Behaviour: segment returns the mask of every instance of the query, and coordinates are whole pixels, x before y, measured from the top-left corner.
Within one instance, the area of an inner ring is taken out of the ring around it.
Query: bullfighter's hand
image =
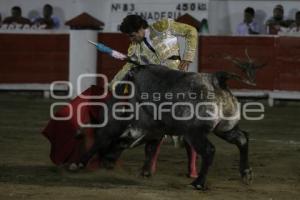
[[[179,66],[178,65],[179,70],[183,71],[187,71],[190,63],[192,63],[190,61],[182,60],[181,59]]]

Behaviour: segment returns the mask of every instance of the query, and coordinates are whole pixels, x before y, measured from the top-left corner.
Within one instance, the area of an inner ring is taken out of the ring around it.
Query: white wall
[[[174,10],[174,3],[182,1],[176,0],[0,0],[0,12],[3,18],[10,15],[10,10],[12,6],[17,5],[21,7],[23,11],[23,16],[27,17],[31,17],[35,15],[35,13],[41,13],[43,5],[47,3],[51,4],[54,8],[54,14],[62,19],[62,24],[66,21],[83,12],[87,12],[94,16],[105,23],[104,32],[110,32],[116,29],[110,24],[116,23],[111,21],[112,20],[111,7],[111,3],[128,2],[138,3],[142,6],[144,2],[149,2],[148,7],[143,9],[147,10],[147,8],[154,9],[157,4],[167,5],[170,4],[170,8]],[[212,34],[230,34],[235,32],[235,28],[243,19],[243,11],[245,7],[251,6],[256,10],[257,14],[258,22],[264,23],[272,14],[273,7],[277,4],[281,4],[284,6],[286,15],[291,18],[294,18],[294,13],[298,10],[300,10],[300,0],[219,0],[209,0],[209,20],[210,30]],[[203,0],[185,0],[184,2],[203,2]],[[197,18],[199,16],[195,11],[192,15]]]
[[[122,10],[122,9],[116,12],[111,12],[111,3],[129,4],[131,3],[135,4],[135,11],[139,12],[156,11],[160,12],[165,11],[173,11],[177,13],[180,12],[175,8],[178,4],[182,3],[182,0],[0,0],[0,12],[2,15],[2,19],[10,15],[10,8],[16,5],[21,7],[23,12],[24,17],[32,18],[38,14],[41,15],[42,11],[43,5],[47,3],[51,4],[54,8],[54,15],[58,16],[61,20],[62,24],[66,21],[82,13],[83,12],[87,12],[98,19],[104,22],[106,26],[104,28],[105,32],[116,32],[116,25],[120,24],[122,19],[129,13]],[[200,21],[203,16],[207,17],[207,11],[201,12],[193,11],[188,12],[196,18],[200,18]],[[206,3],[210,0],[185,0],[184,3]],[[181,14],[185,14],[187,12],[181,12]]]
[[[234,34],[237,26],[243,19],[243,10],[247,7],[253,7],[256,11],[256,20],[260,25],[263,30],[264,28],[264,24],[266,20],[272,16],[274,5],[280,4],[284,6],[285,12],[285,16],[289,18],[294,19],[295,14],[300,8],[300,0],[287,0],[283,1],[275,0],[210,0],[209,20],[211,33],[216,35],[221,34],[221,35]]]
[[[2,19],[10,15],[10,8],[16,5],[21,7],[24,18],[25,17],[31,18],[37,15],[37,14],[42,15],[42,9],[45,3],[51,4],[54,8],[54,15],[61,19],[61,24],[63,25],[65,21],[66,21],[82,13],[83,12],[87,12],[100,20],[104,22],[108,19],[105,17],[109,15],[109,10],[107,9],[110,5],[110,0],[0,0],[0,12],[2,16]],[[62,28],[67,28],[66,26]]]

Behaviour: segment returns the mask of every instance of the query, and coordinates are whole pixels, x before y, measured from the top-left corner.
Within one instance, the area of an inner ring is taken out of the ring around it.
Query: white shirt
[[[252,31],[259,33],[260,31],[259,32],[259,27],[257,23],[254,21],[253,20],[250,24],[246,24],[245,22],[240,23],[237,27],[236,32],[236,34],[241,35],[249,35],[249,29],[250,27]]]
[[[149,44],[152,46],[153,46],[152,42],[150,38],[150,29],[148,28],[146,29],[145,30],[145,36],[144,36]]]

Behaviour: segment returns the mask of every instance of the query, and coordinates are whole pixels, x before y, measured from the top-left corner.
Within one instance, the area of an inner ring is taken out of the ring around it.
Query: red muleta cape
[[[51,142],[51,147],[50,158],[54,164],[59,165],[68,164],[74,162],[78,162],[81,156],[93,143],[93,128],[88,128],[84,129],[85,139],[79,139],[75,137],[80,129],[77,116],[78,108],[81,103],[98,102],[106,102],[111,96],[109,93],[105,98],[90,99],[86,99],[79,96],[69,102],[69,106],[64,106],[59,109],[55,114],[56,117],[68,117],[72,108],[73,114],[69,120],[60,120],[50,119],[50,120],[45,128],[41,133]],[[101,106],[94,106],[88,105],[81,108],[81,113],[80,117],[82,123],[86,124],[90,123],[91,119],[97,119],[99,120],[101,112]],[[82,93],[82,95],[89,96],[100,96],[103,92],[103,87],[95,86],[93,85]],[[89,163],[87,167],[90,168],[95,168],[99,165],[99,161],[96,155]]]

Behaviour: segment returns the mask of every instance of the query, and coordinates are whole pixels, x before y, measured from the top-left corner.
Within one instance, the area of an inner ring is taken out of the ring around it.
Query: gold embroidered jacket
[[[185,38],[185,50],[182,58],[181,59],[192,62],[194,58],[197,44],[197,32],[195,28],[189,25],[177,22],[171,19],[163,19],[149,26],[149,37],[151,45],[155,51],[154,53],[144,42],[138,43],[131,43],[128,50],[128,56],[137,61],[141,64],[159,64],[164,65],[173,69],[177,69],[180,62],[179,59],[169,59],[170,57],[179,56],[179,47],[177,37],[180,36]],[[126,63],[123,67],[115,76],[110,85],[111,86],[116,82],[114,81],[122,80],[125,75],[131,67],[135,67],[135,65],[130,63]]]

